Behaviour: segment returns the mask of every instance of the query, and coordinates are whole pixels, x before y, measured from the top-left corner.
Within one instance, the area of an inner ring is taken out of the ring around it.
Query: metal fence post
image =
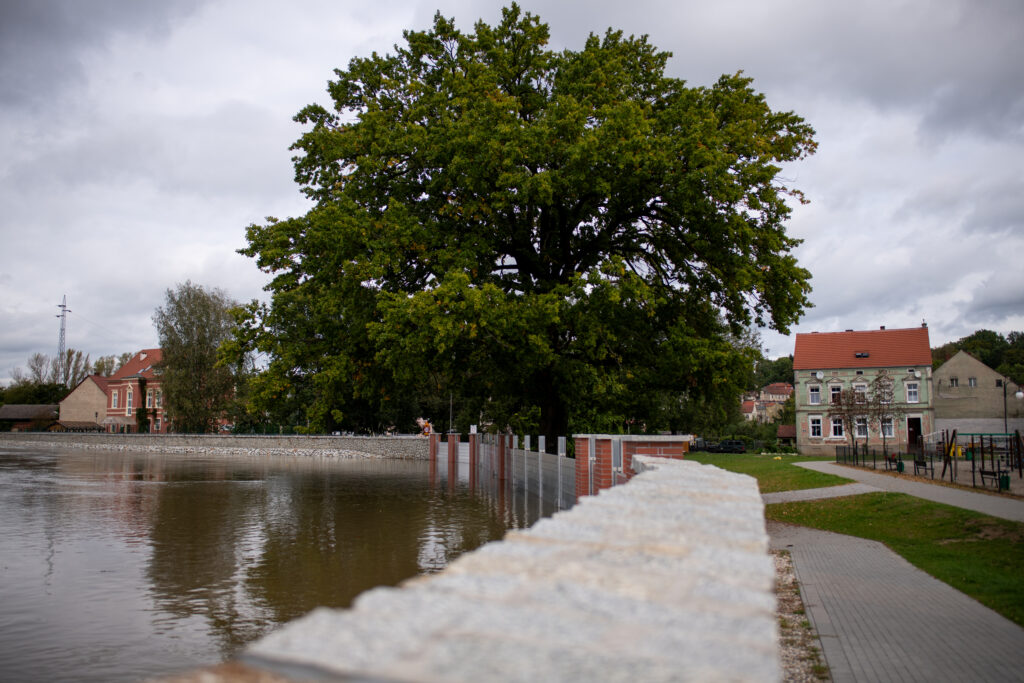
[[[588,439],[588,469],[589,473],[588,478],[588,495],[594,495],[594,471],[596,456],[595,449],[596,439],[591,435]]]
[[[558,509],[562,509],[563,501],[562,462],[566,455],[566,437],[562,436],[558,437],[557,448],[557,493],[557,505]]]

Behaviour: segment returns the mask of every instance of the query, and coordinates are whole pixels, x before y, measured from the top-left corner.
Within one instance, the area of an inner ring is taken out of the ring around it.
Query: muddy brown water
[[[430,471],[426,462],[153,454],[74,450],[0,448],[0,680],[134,681],[220,662],[280,625],[322,605],[345,607],[362,591],[444,568],[455,557],[554,511],[539,503],[479,486],[471,490],[465,476]]]

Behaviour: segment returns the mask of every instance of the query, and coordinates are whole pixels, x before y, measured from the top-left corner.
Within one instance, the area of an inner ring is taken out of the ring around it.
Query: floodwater
[[[415,575],[437,571],[460,554],[503,536],[507,528],[527,526],[543,513],[540,506],[468,485],[465,479],[430,470],[426,462],[305,458],[214,457],[75,450],[0,448],[0,680],[134,681],[214,664],[234,655],[246,644],[319,605],[347,607],[358,593],[377,585],[393,585]]]

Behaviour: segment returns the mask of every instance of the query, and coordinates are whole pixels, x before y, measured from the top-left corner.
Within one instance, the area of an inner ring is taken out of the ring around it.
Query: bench
[[[992,485],[998,490],[1000,486],[1000,477],[1009,473],[1007,470],[997,469],[992,470],[986,469],[981,469],[979,472],[983,485],[987,483],[991,480]]]
[[[934,478],[934,464],[927,459],[921,458],[914,458],[914,475],[919,476],[922,471],[929,474]]]

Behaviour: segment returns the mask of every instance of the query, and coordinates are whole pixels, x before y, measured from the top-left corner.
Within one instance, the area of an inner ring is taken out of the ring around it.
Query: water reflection
[[[468,468],[450,471],[444,462],[431,472],[427,463],[296,458],[210,457],[0,449],[0,559],[0,672],[9,680],[132,680],[220,661],[271,629],[320,605],[346,607],[362,590],[444,568],[455,556],[502,536],[506,528],[530,524],[541,509],[505,503],[517,499],[498,483],[469,488]]]

